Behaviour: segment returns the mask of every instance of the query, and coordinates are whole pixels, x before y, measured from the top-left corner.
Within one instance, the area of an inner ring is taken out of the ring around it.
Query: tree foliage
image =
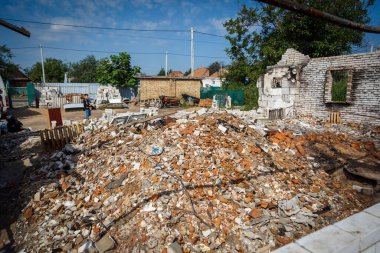
[[[53,58],[47,58],[44,60],[45,80],[47,82],[63,82],[65,73],[68,72],[69,68],[67,64],[63,63],[61,60]],[[25,70],[30,79],[35,82],[42,82],[42,67],[41,62],[36,62],[32,67]]]
[[[221,64],[218,62],[216,61],[212,63],[208,66],[208,68],[210,75],[214,74],[215,72],[219,72],[221,68]]]
[[[104,84],[110,84],[114,86],[128,87],[132,87],[136,85],[137,81],[135,77],[136,74],[140,73],[141,69],[137,66],[131,66],[131,58],[129,54],[125,52],[122,52],[117,55],[112,55],[108,58],[104,58],[100,60],[96,69],[96,79],[99,83]]]
[[[14,64],[11,60],[13,55],[12,54],[10,49],[4,45],[1,45],[0,48],[0,75],[1,75],[3,79],[7,79],[13,72],[18,71],[18,65]]]
[[[184,76],[187,76],[191,74],[191,68],[189,68],[186,72],[185,70]]]
[[[310,17],[272,6],[263,4],[261,7],[248,7],[244,5],[238,14],[236,18],[226,21],[224,25],[228,33],[226,37],[230,43],[230,47],[226,50],[233,62],[226,77],[227,85],[237,81],[243,86],[243,76],[249,77],[251,84],[255,83],[259,75],[263,73],[266,66],[273,65],[280,60],[281,56],[287,48],[293,48],[311,57],[320,57],[338,55],[351,52],[352,47],[356,45],[361,45],[363,38],[363,33],[338,26]],[[331,1],[309,0],[297,0],[298,3],[308,5],[331,14],[348,19],[352,21],[365,24],[369,22],[368,11],[368,6],[373,4],[373,0],[366,1],[356,0],[341,0]],[[242,66],[248,66],[241,69]]]
[[[162,66],[158,74],[156,75],[161,76],[165,76],[166,75],[165,70]]]
[[[98,62],[95,57],[96,56],[90,55],[76,63],[72,63],[70,66],[69,76],[71,77],[73,82],[84,83],[92,83],[96,82],[96,70]]]

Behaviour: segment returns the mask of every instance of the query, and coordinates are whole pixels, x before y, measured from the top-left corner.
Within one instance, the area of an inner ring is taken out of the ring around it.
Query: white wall
[[[216,77],[207,77],[202,79],[202,87],[221,87],[222,85],[222,80],[220,78]]]

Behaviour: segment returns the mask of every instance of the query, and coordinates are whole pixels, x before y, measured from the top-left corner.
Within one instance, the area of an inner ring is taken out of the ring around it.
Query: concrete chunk
[[[167,253],[181,253],[183,252],[181,246],[176,242],[172,243],[172,244],[168,246],[167,251]]]
[[[95,244],[96,247],[100,253],[106,252],[108,250],[113,249],[115,245],[115,241],[113,240],[111,236],[107,235],[105,235],[97,242]]]

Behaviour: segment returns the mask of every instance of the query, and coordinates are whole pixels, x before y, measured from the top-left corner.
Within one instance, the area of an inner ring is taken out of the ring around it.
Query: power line
[[[183,41],[190,42],[190,39],[181,39],[164,37],[148,36],[139,35],[135,35],[129,34],[128,37],[140,38],[157,39],[164,40]],[[71,30],[63,30],[62,29],[53,31],[51,31],[55,33],[64,32],[72,32],[79,33],[98,34],[106,34],[103,32],[91,32],[87,31]],[[203,43],[216,44],[225,45],[227,41],[225,43],[209,41],[199,40],[194,40],[199,43]],[[41,28],[37,27],[35,28],[39,29]],[[105,32],[109,32],[111,31],[107,31]]]
[[[55,23],[49,22],[45,22],[28,20],[24,20],[7,18],[0,18],[0,19],[12,21],[25,23],[29,23],[45,25],[52,25],[68,27],[84,28],[89,29],[113,30],[126,31],[147,32],[189,32],[189,30],[173,29],[146,29],[126,28],[109,27],[93,26],[81,25],[69,24]]]
[[[225,36],[214,34],[203,32],[198,31],[194,31],[195,33],[211,36],[225,38]]]
[[[165,40],[182,41],[190,41],[190,39],[182,39],[163,37],[149,36],[137,35],[131,34],[126,35],[129,37],[140,38],[156,39]],[[109,30],[104,32],[93,32],[88,31],[70,30],[61,29],[59,30],[53,30],[52,32],[56,33],[65,32],[83,33],[92,34],[102,34],[102,35],[106,34],[105,32],[113,32]],[[37,27],[35,28],[39,29],[41,28]]]
[[[60,50],[67,51],[83,52],[96,53],[117,54],[116,53],[126,52],[124,51],[116,51],[96,50],[79,49],[69,48],[53,47],[49,46],[43,46],[44,49]],[[134,55],[165,55],[165,53],[163,52],[128,52],[129,54]],[[204,58],[223,59],[227,59],[228,57],[208,56],[203,55],[194,56],[197,58]],[[173,53],[168,52],[168,55],[179,56],[184,56],[189,57],[190,55],[191,54]],[[36,48],[40,48],[38,47],[20,47],[18,48],[9,48],[12,50],[18,50]]]

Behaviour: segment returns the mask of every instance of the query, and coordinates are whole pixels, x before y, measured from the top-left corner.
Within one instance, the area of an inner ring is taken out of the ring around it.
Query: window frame
[[[351,93],[352,89],[352,84],[353,70],[352,68],[342,67],[336,67],[334,68],[329,68],[326,72],[326,77],[324,85],[324,102],[327,104],[350,104],[352,101]],[[347,71],[348,78],[347,81],[346,96],[346,100],[344,101],[333,101],[332,98],[332,92],[333,78],[332,73],[335,71]]]

